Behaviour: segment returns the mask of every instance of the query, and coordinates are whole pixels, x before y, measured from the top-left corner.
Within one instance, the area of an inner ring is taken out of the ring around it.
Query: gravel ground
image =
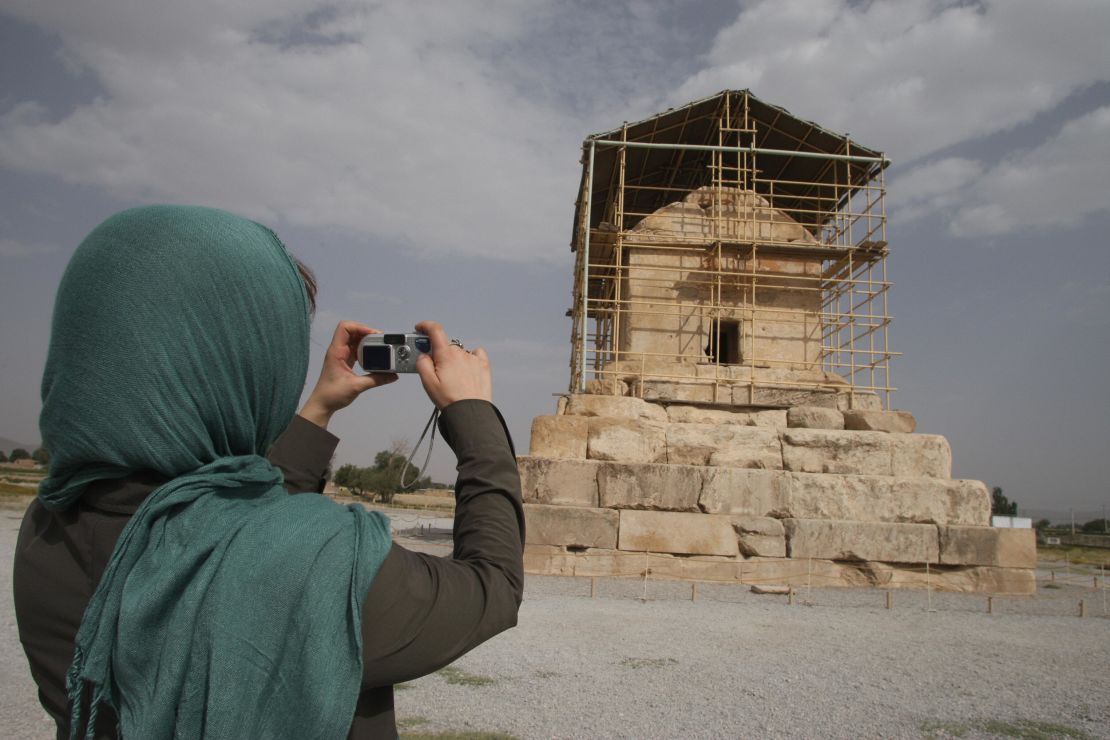
[[[701,585],[693,602],[689,584],[631,579],[598,579],[596,598],[590,598],[589,579],[530,577],[518,627],[487,642],[445,670],[402,686],[396,697],[402,731],[479,731],[504,733],[522,738],[879,737],[1110,737],[1110,625],[1099,593],[1067,585],[1028,599],[994,599],[994,615],[986,614],[984,596],[895,592],[893,610],[884,609],[884,592],[842,589],[800,589],[792,606],[786,596],[757,596],[739,586]],[[0,733],[1,738],[50,738],[53,729],[37,702],[17,638],[10,596],[10,566],[1,575],[5,596],[0,614],[0,660],[3,664]],[[21,510],[0,509],[0,557],[10,563]],[[441,529],[406,533],[407,544],[440,553],[447,550]],[[1088,601],[1088,619],[1076,618],[1078,598]]]

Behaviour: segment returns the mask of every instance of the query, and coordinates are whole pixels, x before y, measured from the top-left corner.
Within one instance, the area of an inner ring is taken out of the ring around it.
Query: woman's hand
[[[299,414],[306,419],[326,429],[332,414],[352,403],[362,392],[398,380],[395,373],[375,373],[360,375],[354,372],[353,366],[357,358],[357,349],[360,342],[366,335],[381,333],[380,331],[351,321],[341,321],[338,325],[323,360],[320,376],[315,387]]]
[[[416,325],[416,331],[429,336],[432,350],[430,355],[422,355],[417,359],[416,368],[426,393],[440,411],[455,401],[470,399],[492,400],[492,382],[488,357],[483,348],[477,348],[470,352],[457,345],[452,344],[441,325],[431,321],[423,321]]]

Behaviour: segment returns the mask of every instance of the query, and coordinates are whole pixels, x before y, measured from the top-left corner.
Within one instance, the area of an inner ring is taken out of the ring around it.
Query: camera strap
[[[415,485],[420,480],[428,466],[434,444],[436,425],[439,415],[439,409],[435,407],[419,438],[412,450],[401,472],[399,482],[401,489],[407,489]],[[427,451],[424,461],[415,478],[406,484],[406,474],[412,466],[412,460],[427,434],[431,428],[431,435],[429,439]]]

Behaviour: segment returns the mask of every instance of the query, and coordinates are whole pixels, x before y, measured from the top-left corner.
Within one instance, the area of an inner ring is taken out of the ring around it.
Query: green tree
[[[348,487],[351,470],[354,466],[349,464],[344,464],[335,470],[331,479],[337,486]]]
[[[363,469],[351,464],[345,464],[336,469],[333,480],[336,485],[346,488],[357,495],[362,495],[361,474]]]
[[[381,451],[375,456],[371,479],[372,490],[378,494],[378,499],[387,504],[391,503],[395,495],[405,489],[401,485],[402,473],[406,478],[407,488],[427,487],[430,483],[430,478],[426,477],[416,480],[412,478],[420,472],[411,466],[406,470],[409,450],[406,440],[394,440],[388,450]]]
[[[1098,519],[1090,520],[1082,525],[1082,531],[1088,533],[1103,533],[1108,531],[1108,522],[1104,519],[1100,518]]]
[[[30,459],[31,457],[30,453],[25,448],[14,448],[9,456],[9,460],[13,462],[24,459]]]
[[[0,450],[0,463],[7,462],[8,462],[8,457],[6,453],[2,450]]]
[[[373,494],[383,503],[387,504],[391,503],[395,495],[403,490],[401,483],[402,473],[406,473],[408,488],[428,487],[432,482],[428,476],[412,482],[411,477],[419,472],[411,467],[405,471],[408,458],[407,443],[403,440],[395,440],[389,449],[381,451],[375,455],[373,465],[369,467],[361,467],[350,464],[345,464],[336,469],[332,480],[336,485],[346,488],[358,496]]]
[[[1034,523],[1034,530],[1040,531],[1048,529],[1052,527],[1050,520],[1046,518],[1043,518]]]
[[[31,457],[34,462],[40,465],[45,466],[49,464],[49,454],[47,450],[40,446],[32,453]]]
[[[992,490],[992,516],[1017,516],[1018,507],[1016,501],[1012,502],[1004,495],[1001,487],[994,487]]]

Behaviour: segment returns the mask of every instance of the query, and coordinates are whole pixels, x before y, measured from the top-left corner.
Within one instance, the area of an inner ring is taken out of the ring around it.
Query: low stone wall
[[[737,558],[707,556],[689,556],[604,549],[569,549],[557,546],[530,544],[525,547],[525,570],[530,573],[585,577],[642,577],[646,574],[653,578],[682,579],[712,582],[735,582],[747,584],[828,587],[930,588],[942,591],[991,593],[1019,595],[1035,593],[1035,578],[1033,569],[989,566],[910,565],[893,563],[755,557]]]
[[[907,413],[797,406],[788,410],[708,409],[685,405],[664,406],[631,397],[573,395],[560,404],[560,414],[535,418],[530,455],[519,458],[528,529],[529,572],[616,575],[637,557],[667,557],[658,573],[665,576],[732,580],[779,575],[791,584],[800,562],[817,563],[831,584],[917,586],[919,569],[928,563],[939,588],[1026,594],[1032,589],[1036,552],[1034,531],[990,528],[990,494],[982,482],[951,479],[951,450],[943,436],[914,434],[913,416]]]

